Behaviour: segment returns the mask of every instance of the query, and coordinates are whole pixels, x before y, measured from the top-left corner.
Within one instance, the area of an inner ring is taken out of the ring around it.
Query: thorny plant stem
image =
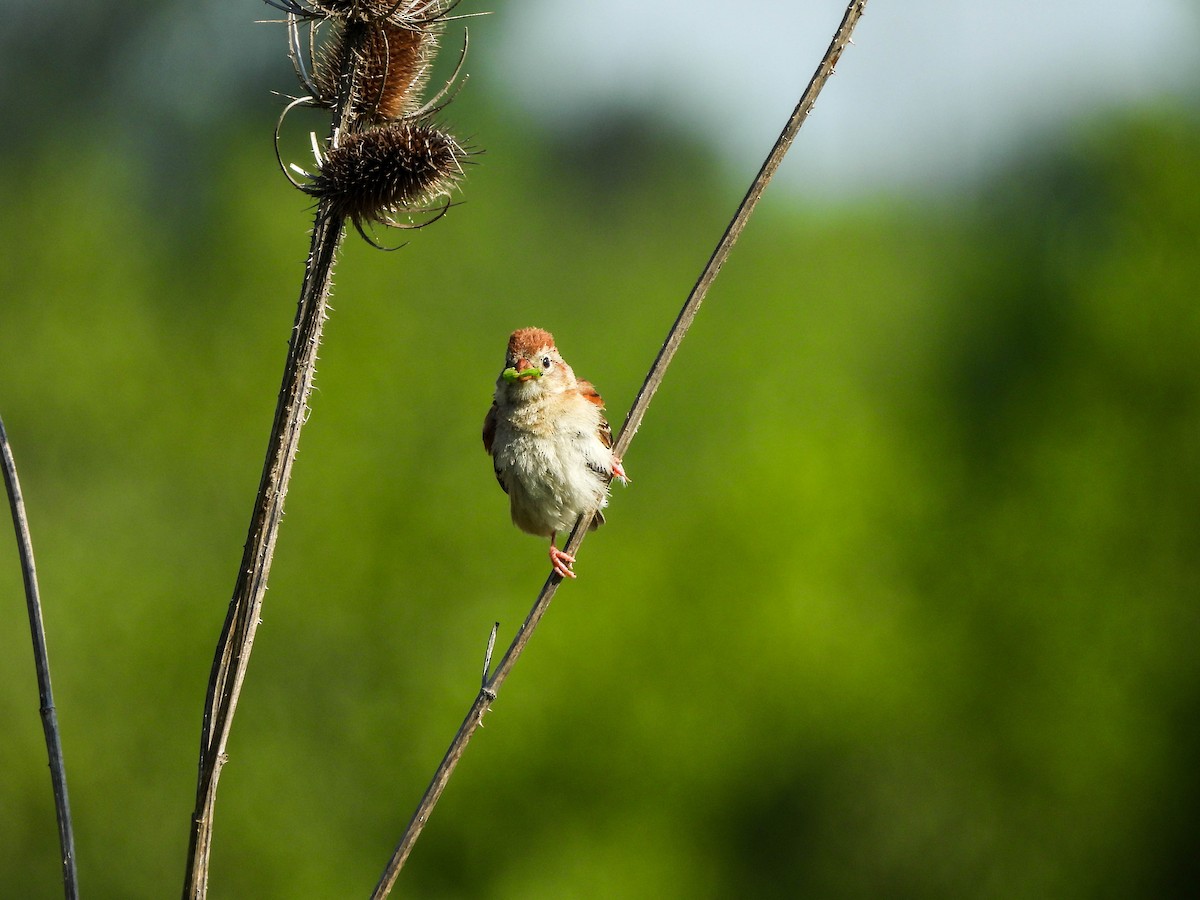
[[[222,767],[227,760],[227,742],[258,625],[287,489],[302,427],[307,419],[307,398],[312,388],[322,331],[328,312],[328,302],[337,250],[344,233],[344,220],[331,214],[329,202],[317,206],[310,247],[264,467],[234,592],[217,646],[206,697],[201,739],[196,803],[191,822],[188,859],[183,894],[184,900],[203,900],[206,896],[217,786]],[[331,144],[355,127],[353,105],[348,101],[353,89],[355,51],[346,53],[347,69],[341,73],[341,89],[331,134]]]
[[[693,321],[708,290],[739,237],[762,194],[777,169],[835,67],[866,5],[866,0],[851,0],[835,35],[800,100],[679,313],[626,418],[613,450],[618,457],[624,456],[667,369]],[[372,895],[372,900],[381,900],[389,894],[416,841],[440,797],[468,743],[530,639],[563,578],[551,572],[533,606],[491,677],[485,682],[452,741]],[[588,532],[591,516],[587,514],[576,525],[563,550],[574,557]]]
[[[32,543],[15,462],[4,426],[0,419],[0,456],[16,537],[25,590],[39,693],[40,711],[49,761],[60,844],[64,893],[67,900],[78,900],[78,892],[74,838],[60,735],[52,692],[49,662]]]

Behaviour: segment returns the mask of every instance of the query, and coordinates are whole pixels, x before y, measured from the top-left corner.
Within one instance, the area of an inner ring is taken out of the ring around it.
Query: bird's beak
[[[505,369],[502,373],[502,378],[507,382],[526,382],[540,377],[544,374],[540,369],[534,366],[527,358],[522,358],[517,361],[516,365]]]
[[[536,368],[531,361],[525,358],[522,358],[517,361],[516,367],[519,382],[527,382],[537,378],[541,377],[542,373],[540,369]]]

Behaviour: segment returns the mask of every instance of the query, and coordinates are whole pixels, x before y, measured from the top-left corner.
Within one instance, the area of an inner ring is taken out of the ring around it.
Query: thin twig
[[[835,35],[800,100],[679,313],[626,418],[613,450],[616,456],[623,457],[638,430],[649,405],[711,285],[824,86],[865,9],[866,0],[851,0]],[[483,718],[543,616],[563,578],[552,572],[509,648],[477,696],[459,728],[372,894],[372,900],[386,898],[476,729],[481,726]],[[591,514],[581,517],[562,551],[574,557],[587,534]]]
[[[49,760],[59,836],[65,897],[69,900],[78,900],[78,892],[74,838],[61,742],[51,685],[50,669],[32,543],[15,462],[4,426],[0,419],[0,453],[7,492],[17,541],[27,603],[39,691],[40,711]]]
[[[485,689],[488,683],[490,667],[496,638],[500,624],[497,620],[491,630],[487,644],[482,673],[481,688]]]
[[[205,704],[200,751],[196,804],[191,823],[188,860],[183,893],[184,900],[202,900],[206,895],[216,793],[220,772],[227,759],[227,743],[261,612],[286,493],[302,427],[307,419],[307,399],[312,387],[323,326],[328,314],[328,302],[336,253],[344,232],[344,220],[331,213],[332,203],[324,201],[317,206],[310,249],[264,467],[235,588],[216,651]],[[337,112],[331,132],[331,146],[339,135],[355,126],[352,96],[355,52],[347,52]]]

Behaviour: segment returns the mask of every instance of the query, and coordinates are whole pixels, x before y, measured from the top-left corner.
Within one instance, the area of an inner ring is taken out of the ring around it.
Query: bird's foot
[[[627,484],[631,483],[631,480],[627,475],[620,460],[614,456],[613,459],[612,472],[614,477],[622,481],[622,483]]]
[[[554,571],[564,578],[576,578],[576,574],[572,570],[572,566],[575,560],[574,557],[558,549],[552,541],[549,551],[549,555]]]

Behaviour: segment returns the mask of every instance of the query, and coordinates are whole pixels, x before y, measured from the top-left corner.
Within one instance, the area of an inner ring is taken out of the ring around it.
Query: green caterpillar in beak
[[[529,377],[540,378],[543,374],[541,370],[536,368],[530,368],[519,371],[514,367],[508,367],[502,371],[502,378],[508,382],[514,382],[524,377]]]

